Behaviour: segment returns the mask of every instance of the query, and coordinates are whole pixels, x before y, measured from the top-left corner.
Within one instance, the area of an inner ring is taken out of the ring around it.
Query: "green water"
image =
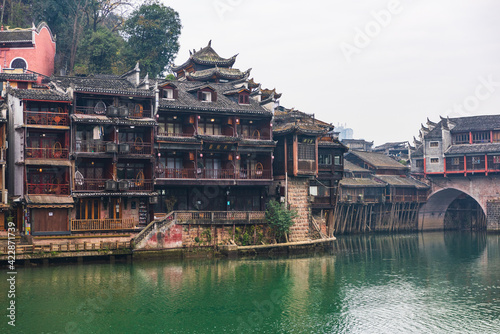
[[[333,333],[500,333],[500,235],[446,233],[418,235],[351,237],[339,237],[332,254],[306,258],[184,261],[180,262],[164,261],[105,264],[61,265],[18,269],[16,302],[17,314],[15,331],[7,325],[8,319],[3,315],[0,332],[25,333]],[[2,279],[0,303],[4,311],[8,304],[6,279]]]

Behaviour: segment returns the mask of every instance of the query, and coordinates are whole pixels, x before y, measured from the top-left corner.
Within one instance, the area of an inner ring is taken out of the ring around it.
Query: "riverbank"
[[[336,238],[332,238],[277,244],[241,246],[235,245],[224,245],[191,247],[171,248],[148,250],[133,250],[134,245],[132,240],[127,241],[95,242],[86,241],[78,243],[73,242],[32,245],[16,245],[15,263],[22,265],[43,264],[66,262],[74,262],[79,263],[97,261],[105,261],[114,262],[119,259],[129,262],[135,259],[162,258],[170,259],[196,258],[231,258],[261,256],[272,256],[306,254],[314,254],[331,249],[332,245]],[[1,251],[0,258],[0,266],[8,265],[9,255],[8,247],[4,246]]]

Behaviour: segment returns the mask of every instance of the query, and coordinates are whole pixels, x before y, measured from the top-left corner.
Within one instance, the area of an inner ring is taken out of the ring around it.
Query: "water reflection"
[[[137,332],[172,333],[233,333],[237,332],[282,333],[404,333],[427,332],[494,333],[500,325],[500,235],[433,233],[389,236],[381,235],[340,237],[333,247],[331,255],[290,259],[198,260],[179,262],[152,261],[110,265],[106,264],[20,269],[18,277],[19,328],[20,332],[66,333],[78,330],[82,333],[122,333]],[[5,282],[0,282],[0,288],[5,289]]]

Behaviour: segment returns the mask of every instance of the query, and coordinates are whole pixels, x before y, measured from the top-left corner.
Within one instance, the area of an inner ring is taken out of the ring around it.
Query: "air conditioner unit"
[[[113,180],[106,180],[105,185],[105,189],[108,191],[116,191],[117,189],[117,182]]]
[[[129,189],[129,181],[125,180],[121,180],[118,182],[118,186],[119,190],[124,191],[130,190]]]
[[[121,143],[123,144],[119,144],[119,152],[122,153],[129,153],[130,151],[130,145],[127,143]]]
[[[115,106],[110,106],[107,110],[107,116],[113,117],[117,117],[118,115],[118,108]]]
[[[128,108],[124,106],[120,106],[118,109],[118,115],[121,117],[128,117],[129,113]]]
[[[106,143],[106,152],[109,153],[117,153],[118,151],[118,147],[116,143]]]

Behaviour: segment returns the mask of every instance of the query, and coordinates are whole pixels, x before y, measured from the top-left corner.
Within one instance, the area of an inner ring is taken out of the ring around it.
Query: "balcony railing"
[[[216,180],[233,179],[248,180],[271,179],[271,170],[251,170],[219,169],[187,169],[167,168],[157,172],[156,174],[157,178],[176,179],[218,179]]]
[[[105,190],[122,192],[133,191],[153,191],[153,181],[149,179],[124,179],[117,181],[110,180],[106,179],[75,179],[74,186],[74,191],[107,191]],[[110,184],[106,185],[109,180]]]
[[[109,143],[113,143],[109,141],[103,141],[89,140],[85,141],[77,140],[75,143],[75,152],[84,153],[105,153],[106,151],[106,144]]]
[[[160,132],[160,130],[157,135],[157,136],[162,137],[193,137],[193,134],[181,133],[164,132]]]
[[[153,154],[152,153],[152,145],[151,143],[137,142],[129,142],[125,143],[128,144],[130,148],[129,154],[149,155]]]
[[[90,179],[84,178],[86,179],[75,179],[74,185],[75,191],[104,191],[105,189],[105,184],[107,180],[105,179]]]
[[[40,195],[69,195],[70,193],[70,189],[69,184],[36,184],[28,183],[27,186],[27,193],[29,194]]]
[[[179,224],[255,224],[263,223],[265,220],[265,212],[261,211],[205,211],[207,212],[199,211],[174,211],[174,215],[173,219]]]
[[[74,111],[78,114],[96,115],[100,115],[104,116],[109,115],[108,109],[109,111],[110,106],[94,107],[81,106],[77,106]],[[117,117],[140,118],[152,118],[151,111],[152,110],[136,108],[132,110],[126,109],[127,116],[112,115],[113,117]]]
[[[24,123],[28,125],[41,125],[62,126],[69,126],[69,115],[65,113],[44,112],[26,111],[24,113]]]
[[[120,189],[120,185],[118,190],[139,191],[152,191],[153,189],[153,181],[151,180],[146,179],[142,180],[138,179],[125,179],[127,180],[122,180],[118,181],[119,185],[124,183],[125,182],[129,183],[128,184],[128,189]]]
[[[27,147],[29,148],[25,148],[26,158],[29,159],[68,159],[69,151],[68,149],[64,148],[31,148]]]
[[[248,140],[271,140],[270,135],[246,135],[242,134],[241,133],[240,138]]]
[[[134,218],[128,218],[124,219],[71,219],[71,232],[82,231],[110,230],[114,230],[133,229],[135,226],[135,222]]]

